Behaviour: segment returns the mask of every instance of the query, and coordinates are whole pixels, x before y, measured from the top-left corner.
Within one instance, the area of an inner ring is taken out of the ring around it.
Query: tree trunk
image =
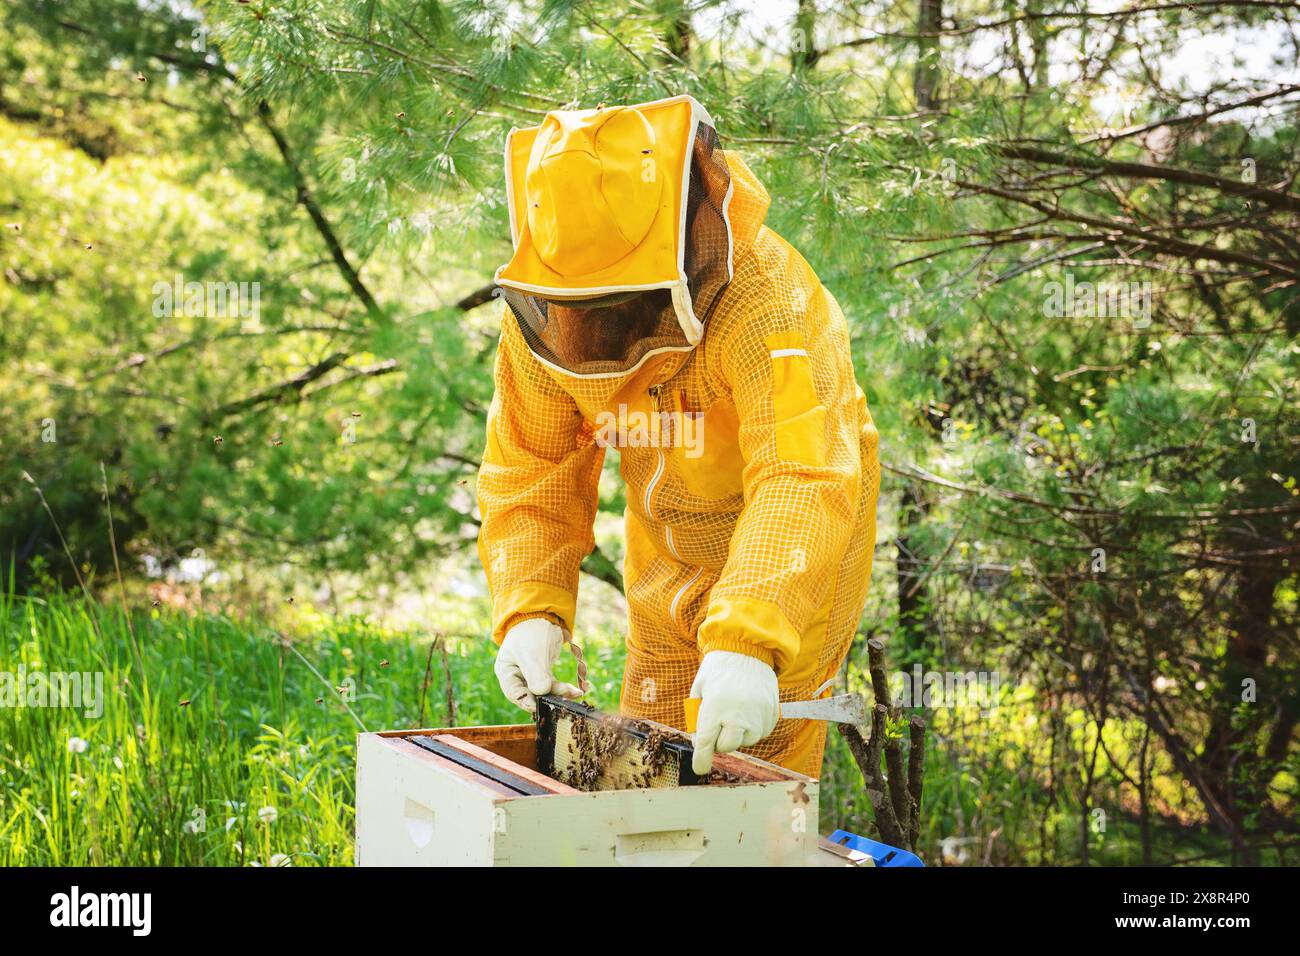
[[[916,108],[921,111],[936,109],[939,101],[938,90],[940,79],[939,58],[940,40],[937,34],[942,29],[942,0],[919,0],[917,25],[918,41],[917,62],[914,70],[913,85]]]
[[[664,32],[664,49],[668,55],[663,58],[681,64],[688,63],[692,46],[693,32],[689,10],[683,0],[663,0],[658,6],[658,12],[669,21]]]
[[[1287,693],[1285,688],[1272,686],[1267,671],[1270,648],[1274,637],[1272,621],[1275,591],[1283,576],[1280,568],[1254,568],[1240,571],[1217,701],[1199,760],[1204,779],[1239,828],[1247,815],[1260,809],[1265,802],[1266,788],[1273,771],[1266,769],[1267,759],[1259,753],[1255,740],[1265,723],[1266,702],[1275,704]],[[1257,697],[1247,721],[1234,720],[1242,700],[1243,681],[1254,680]],[[1246,850],[1248,863],[1253,852]]]
[[[798,0],[797,10],[791,44],[791,62],[793,73],[811,69],[815,66],[822,54],[817,50],[815,41],[816,9],[813,0]]]

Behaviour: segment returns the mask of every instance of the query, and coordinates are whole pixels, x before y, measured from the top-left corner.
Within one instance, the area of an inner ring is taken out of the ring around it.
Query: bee
[[[319,705],[324,703],[323,698],[324,697],[319,697],[319,696],[315,698],[315,703]]]
[[[390,661],[386,659],[382,659],[379,663],[380,668],[386,668],[390,666]]]
[[[147,82],[147,77],[142,72],[136,72],[135,78],[137,82],[143,83]]]
[[[187,698],[188,699],[181,699],[179,702],[179,706],[183,708],[187,707],[191,704],[191,700]]]
[[[214,436],[213,441],[214,445],[219,446],[223,444],[223,437],[219,436]]]
[[[293,596],[289,596],[286,600],[287,603],[291,605],[295,603],[295,599]]]
[[[404,111],[400,111],[395,114],[396,119],[403,119],[406,115]]]
[[[15,233],[20,233],[22,228],[20,223],[6,223],[6,228],[12,229]]]

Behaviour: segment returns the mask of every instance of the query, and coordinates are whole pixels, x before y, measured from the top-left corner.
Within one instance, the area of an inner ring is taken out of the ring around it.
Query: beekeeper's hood
[[[506,181],[514,254],[495,276],[532,352],[544,363],[564,373],[586,377],[615,377],[640,367],[652,354],[688,351],[700,342],[710,315],[731,278],[734,249],[727,209],[731,194],[731,176],[709,114],[689,95],[644,104],[549,112],[540,126],[510,131],[505,148]]]

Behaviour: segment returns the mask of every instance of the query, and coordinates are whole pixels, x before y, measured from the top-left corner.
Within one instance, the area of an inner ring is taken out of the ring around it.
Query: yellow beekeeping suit
[[[776,671],[782,700],[806,699],[838,671],[864,606],[873,553],[879,473],[876,429],[853,373],[847,324],[835,300],[795,249],[763,224],[770,197],[737,154],[718,150],[730,178],[725,209],[730,241],[730,275],[694,347],[654,352],[626,373],[580,377],[539,359],[509,308],[503,322],[478,493],[482,524],[478,547],[493,599],[493,634],[498,643],[513,623],[544,614],[573,629],[580,562],[591,549],[598,482],[606,445],[617,444],[627,492],[625,582],[629,618],[622,712],[682,728],[683,704],[702,655],[715,649],[744,653],[766,662]],[[774,732],[747,752],[814,777],[819,773],[827,728],[820,721],[779,720]]]

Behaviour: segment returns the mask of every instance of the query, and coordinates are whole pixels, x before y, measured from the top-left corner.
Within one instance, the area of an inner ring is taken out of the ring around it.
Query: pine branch
[[[955,185],[973,192],[1000,198],[1032,208],[1053,220],[1078,223],[1099,230],[1104,234],[1123,235],[1144,246],[1172,255],[1193,260],[1209,259],[1229,264],[1250,266],[1292,280],[1300,280],[1300,271],[1277,262],[1204,243],[1189,242],[1172,236],[1162,236],[1130,222],[1101,218],[1076,212],[1057,205],[1053,205],[1021,192],[964,180],[954,180]]]
[[[1300,196],[1264,188],[1248,183],[1184,168],[1135,162],[1117,161],[1084,154],[1071,154],[1038,148],[1007,144],[996,147],[995,151],[1009,158],[1020,159],[1042,164],[1052,164],[1074,170],[1090,170],[1128,178],[1156,180],[1210,188],[1220,192],[1255,200],[1274,208],[1300,213]]]
[[[330,255],[344,279],[373,319],[382,320],[384,316],[378,304],[349,260],[331,225],[313,196],[304,174],[285,136],[274,122],[268,102],[261,100],[257,107],[259,119],[274,141],[285,165],[289,171],[297,189],[297,200],[307,212],[329,251]]]

